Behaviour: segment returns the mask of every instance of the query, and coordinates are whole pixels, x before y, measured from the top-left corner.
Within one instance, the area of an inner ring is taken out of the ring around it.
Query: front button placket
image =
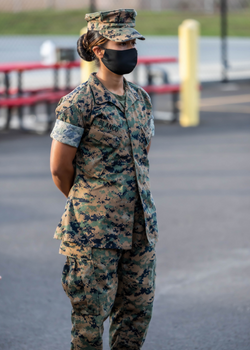
[[[137,101],[131,93],[127,87],[127,97],[125,107],[125,115],[129,131],[129,135],[131,144],[133,158],[137,184],[138,186],[138,190],[142,204],[144,212],[144,217],[146,234],[148,242],[151,243],[151,239],[149,237],[149,232],[146,215],[145,215],[147,208],[146,201],[147,203],[147,193],[143,187],[143,181],[140,180],[144,178],[143,174],[140,166],[137,161],[140,160],[140,153],[135,151],[139,148],[139,134],[140,130],[138,124],[135,120],[139,120],[139,116],[137,111],[135,105]],[[131,100],[131,95],[133,96]]]

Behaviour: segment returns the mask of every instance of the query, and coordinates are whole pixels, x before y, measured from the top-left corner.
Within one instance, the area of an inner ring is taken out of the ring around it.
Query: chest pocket
[[[104,132],[99,129],[95,128],[97,127],[92,127],[89,132],[88,137],[89,141],[93,143],[101,144],[105,147],[106,146],[114,148],[117,148],[119,145],[121,141],[121,140],[118,136],[111,134],[113,133]]]
[[[114,168],[115,164],[119,158],[119,147],[121,140],[118,136],[115,135],[110,132],[103,131],[96,127],[92,126],[89,131],[85,140],[84,144],[82,160],[84,163],[84,171],[93,177],[98,177],[108,174],[107,167]]]

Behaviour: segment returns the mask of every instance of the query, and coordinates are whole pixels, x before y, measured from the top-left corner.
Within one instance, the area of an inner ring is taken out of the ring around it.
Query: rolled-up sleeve
[[[60,101],[56,109],[56,114],[57,118],[53,129],[50,135],[55,140],[68,145],[78,148],[81,141],[82,136],[84,132],[84,117],[82,112],[77,108],[77,104],[72,102],[70,99],[64,98],[60,100]]]
[[[57,119],[53,129],[50,136],[57,141],[77,148],[79,146],[84,130],[84,128],[73,125],[63,121],[59,119]]]
[[[150,122],[150,127],[152,131],[152,136],[156,135],[155,134],[155,128],[154,121],[154,117],[155,116],[151,115]]]

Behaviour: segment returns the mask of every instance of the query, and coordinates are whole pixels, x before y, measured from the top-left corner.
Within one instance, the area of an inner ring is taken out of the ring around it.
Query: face
[[[136,39],[132,39],[134,40],[129,40],[125,42],[117,42],[109,40],[105,43],[105,48],[113,50],[117,50],[121,51],[130,49],[135,48],[136,48]],[[100,59],[103,57],[105,50],[97,46],[96,45],[93,49],[94,52],[99,59]]]
[[[107,49],[118,50],[123,51],[121,50],[126,50],[134,48],[136,48],[136,39],[132,39],[134,40],[131,40],[124,42],[108,41],[105,46]]]
[[[93,51],[99,60],[99,64],[98,66],[100,71],[105,71],[112,74],[116,74],[115,73],[111,73],[110,71],[101,60],[103,58],[105,51],[105,49],[107,49],[119,51],[124,51],[137,48],[136,47],[136,39],[132,39],[134,40],[129,40],[125,42],[117,42],[109,40],[105,43],[104,48],[100,47],[97,46],[93,47]]]

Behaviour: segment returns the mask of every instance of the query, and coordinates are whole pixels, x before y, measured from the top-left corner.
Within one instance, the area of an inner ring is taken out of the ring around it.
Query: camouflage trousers
[[[67,256],[62,275],[62,285],[72,304],[72,313],[71,350],[90,349],[102,349],[103,322],[109,317],[110,324],[109,335],[110,349],[115,350],[140,350],[145,339],[152,313],[155,285],[155,247],[149,245],[146,237],[142,207],[135,209],[135,217],[132,250],[108,249],[102,249],[86,247],[81,248],[82,256],[78,257]]]

